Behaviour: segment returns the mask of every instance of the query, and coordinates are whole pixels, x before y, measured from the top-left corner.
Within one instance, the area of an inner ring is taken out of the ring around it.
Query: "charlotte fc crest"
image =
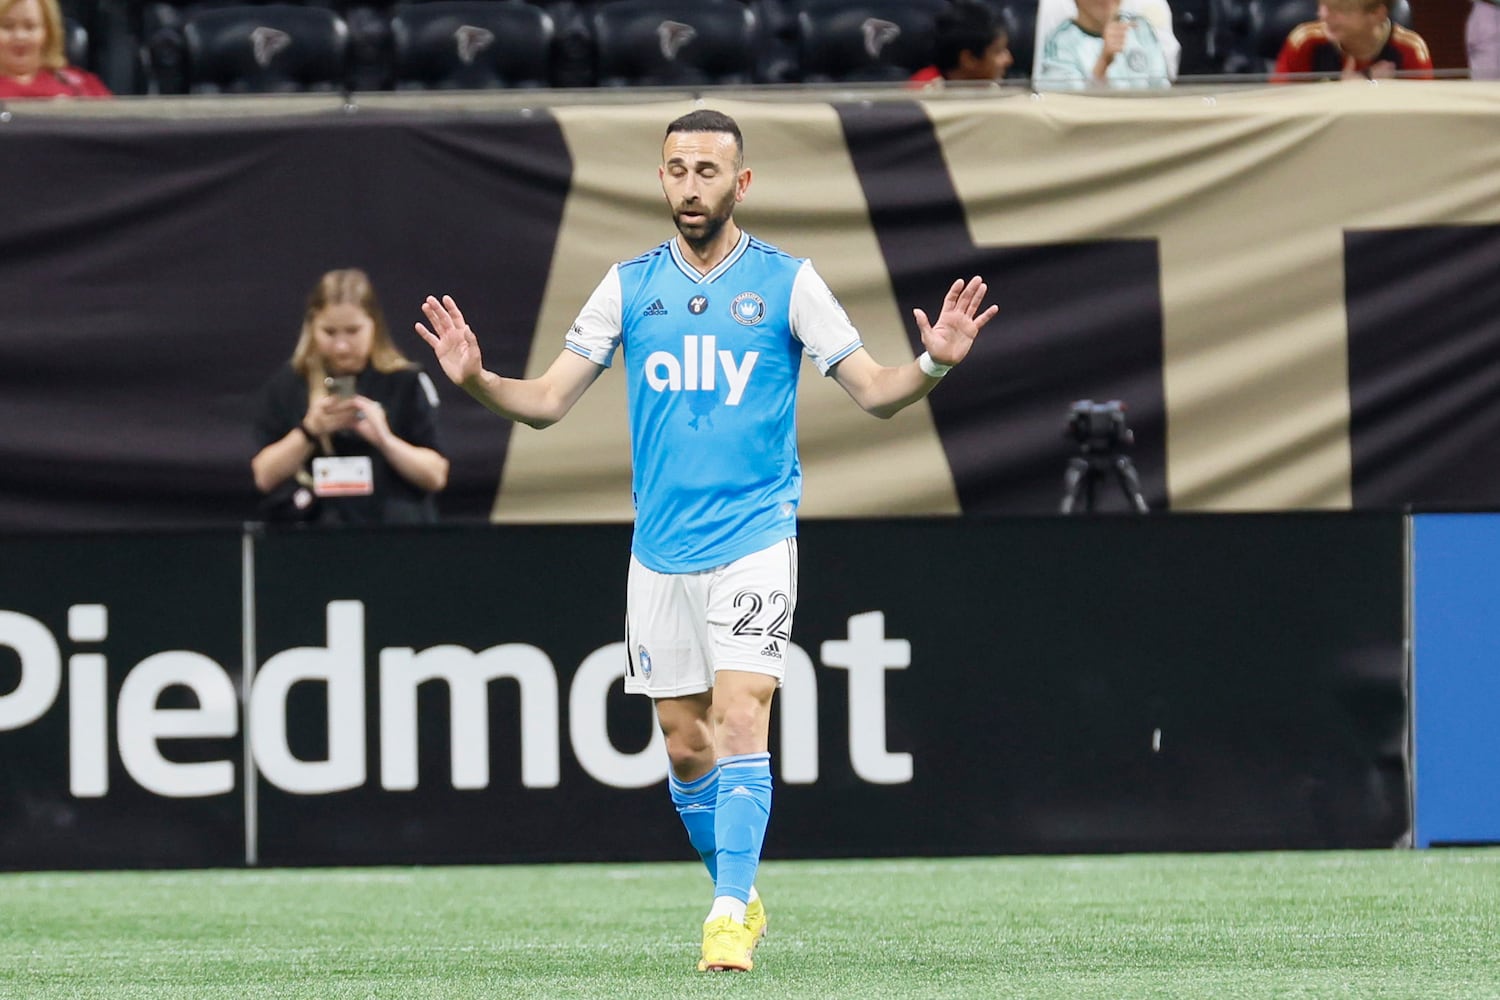
[[[766,307],[763,299],[756,293],[747,291],[739,294],[731,302],[730,311],[735,321],[743,325],[749,326],[758,324],[765,316]]]

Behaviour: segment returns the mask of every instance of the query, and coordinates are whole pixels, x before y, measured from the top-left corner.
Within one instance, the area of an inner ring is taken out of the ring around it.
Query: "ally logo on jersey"
[[[759,351],[747,351],[738,359],[732,351],[717,349],[717,337],[710,335],[685,335],[680,352],[676,354],[665,350],[653,351],[645,360],[644,373],[647,384],[655,391],[691,391],[718,392],[720,376],[727,390],[724,402],[727,406],[738,406],[760,355]]]

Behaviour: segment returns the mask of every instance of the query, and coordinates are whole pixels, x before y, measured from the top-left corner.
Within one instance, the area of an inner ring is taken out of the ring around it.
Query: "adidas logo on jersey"
[[[668,311],[661,299],[657,297],[643,312],[643,316],[664,316],[668,314]]]
[[[760,655],[763,657],[782,658],[783,654],[779,644],[773,640],[762,649]]]

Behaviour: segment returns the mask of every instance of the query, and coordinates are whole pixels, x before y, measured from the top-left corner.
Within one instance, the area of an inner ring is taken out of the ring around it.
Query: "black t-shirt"
[[[308,520],[323,524],[428,523],[437,520],[435,499],[398,475],[377,448],[352,431],[340,431],[329,436],[335,456],[369,456],[373,472],[373,493],[363,496],[317,498],[310,508],[297,508],[290,502],[299,485],[294,476],[266,496],[261,513],[268,520]],[[421,369],[403,369],[385,374],[369,366],[356,377],[356,392],[383,405],[391,431],[408,443],[442,452],[436,425],[437,394],[429,378]],[[308,397],[306,379],[287,364],[264,387],[254,428],[256,452],[281,438],[300,425],[307,413]],[[320,444],[313,457],[325,454]]]

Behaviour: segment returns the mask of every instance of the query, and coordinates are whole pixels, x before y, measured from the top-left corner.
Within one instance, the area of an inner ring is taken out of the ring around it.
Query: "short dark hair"
[[[690,132],[702,132],[725,133],[733,136],[736,146],[736,160],[742,164],[744,147],[742,133],[736,121],[728,115],[711,109],[700,109],[685,114],[674,120],[667,126],[664,140],[673,133]]]
[[[935,21],[935,64],[944,75],[958,67],[962,53],[966,51],[975,57],[981,57],[998,36],[1008,35],[1007,27],[989,7],[975,0],[954,0],[952,6],[938,15]]]

